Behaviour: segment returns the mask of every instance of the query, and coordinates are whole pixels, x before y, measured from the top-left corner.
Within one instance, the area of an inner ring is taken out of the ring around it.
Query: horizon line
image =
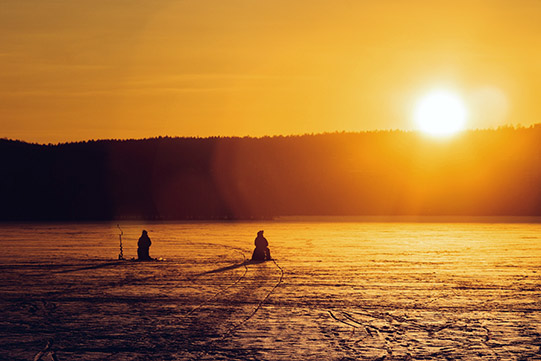
[[[455,134],[442,137],[436,137],[428,136],[417,129],[401,129],[397,128],[391,129],[379,129],[352,131],[341,130],[320,132],[304,133],[277,134],[256,136],[252,135],[213,135],[205,136],[161,135],[139,138],[109,138],[83,139],[67,141],[47,142],[49,143],[29,141],[23,139],[4,137],[0,137],[0,141],[7,141],[24,143],[34,145],[57,145],[74,144],[92,142],[117,141],[140,141],[162,139],[199,139],[203,140],[208,139],[254,139],[277,138],[287,138],[311,136],[331,135],[342,134],[356,134],[379,133],[409,133],[416,134],[423,137],[442,140],[456,138],[466,133],[485,131],[493,131],[513,129],[515,130],[522,129],[533,129],[541,126],[541,122],[531,124],[526,126],[521,124],[507,124],[496,127],[476,128],[465,129]]]

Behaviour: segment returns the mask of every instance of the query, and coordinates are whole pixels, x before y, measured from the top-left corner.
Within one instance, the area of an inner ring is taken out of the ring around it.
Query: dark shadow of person
[[[255,248],[252,257],[252,261],[260,261],[271,260],[270,250],[268,247],[268,243],[267,239],[263,236],[263,230],[262,230],[258,232],[254,242],[255,244]]]
[[[149,253],[149,249],[151,245],[151,241],[148,235],[146,230],[143,230],[141,236],[138,241],[138,247],[137,252],[138,256],[138,260],[143,261],[147,261],[154,260],[150,257]]]

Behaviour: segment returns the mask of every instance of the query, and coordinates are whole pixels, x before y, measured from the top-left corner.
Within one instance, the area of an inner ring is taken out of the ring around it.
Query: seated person
[[[152,259],[149,255],[149,247],[151,246],[151,242],[150,238],[149,238],[146,230],[143,230],[141,236],[138,241],[138,248],[137,252],[138,256],[138,260],[147,261]]]
[[[262,230],[258,232],[254,242],[256,247],[253,253],[252,258],[253,261],[258,261],[271,260],[271,258],[270,251],[268,247],[268,243],[267,239],[263,236],[263,230]]]

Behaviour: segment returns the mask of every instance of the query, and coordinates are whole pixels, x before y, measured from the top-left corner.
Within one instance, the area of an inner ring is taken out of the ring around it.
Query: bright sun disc
[[[432,135],[441,136],[453,134],[463,129],[465,125],[467,116],[467,111],[464,103],[458,95],[448,91],[432,91],[421,99],[418,103],[415,109],[414,118],[418,128],[423,132]]]

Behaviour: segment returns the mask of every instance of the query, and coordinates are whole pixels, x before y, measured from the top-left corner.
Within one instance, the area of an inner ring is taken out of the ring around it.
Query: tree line
[[[55,221],[134,219],[258,219],[294,215],[434,215],[487,216],[500,215],[541,216],[541,124],[527,128],[508,128],[469,131],[448,139],[427,138],[413,132],[387,131],[254,138],[248,137],[181,138],[163,137],[139,140],[97,140],[51,145],[42,145],[4,139],[0,141],[0,160],[2,165],[0,221],[32,220]]]

